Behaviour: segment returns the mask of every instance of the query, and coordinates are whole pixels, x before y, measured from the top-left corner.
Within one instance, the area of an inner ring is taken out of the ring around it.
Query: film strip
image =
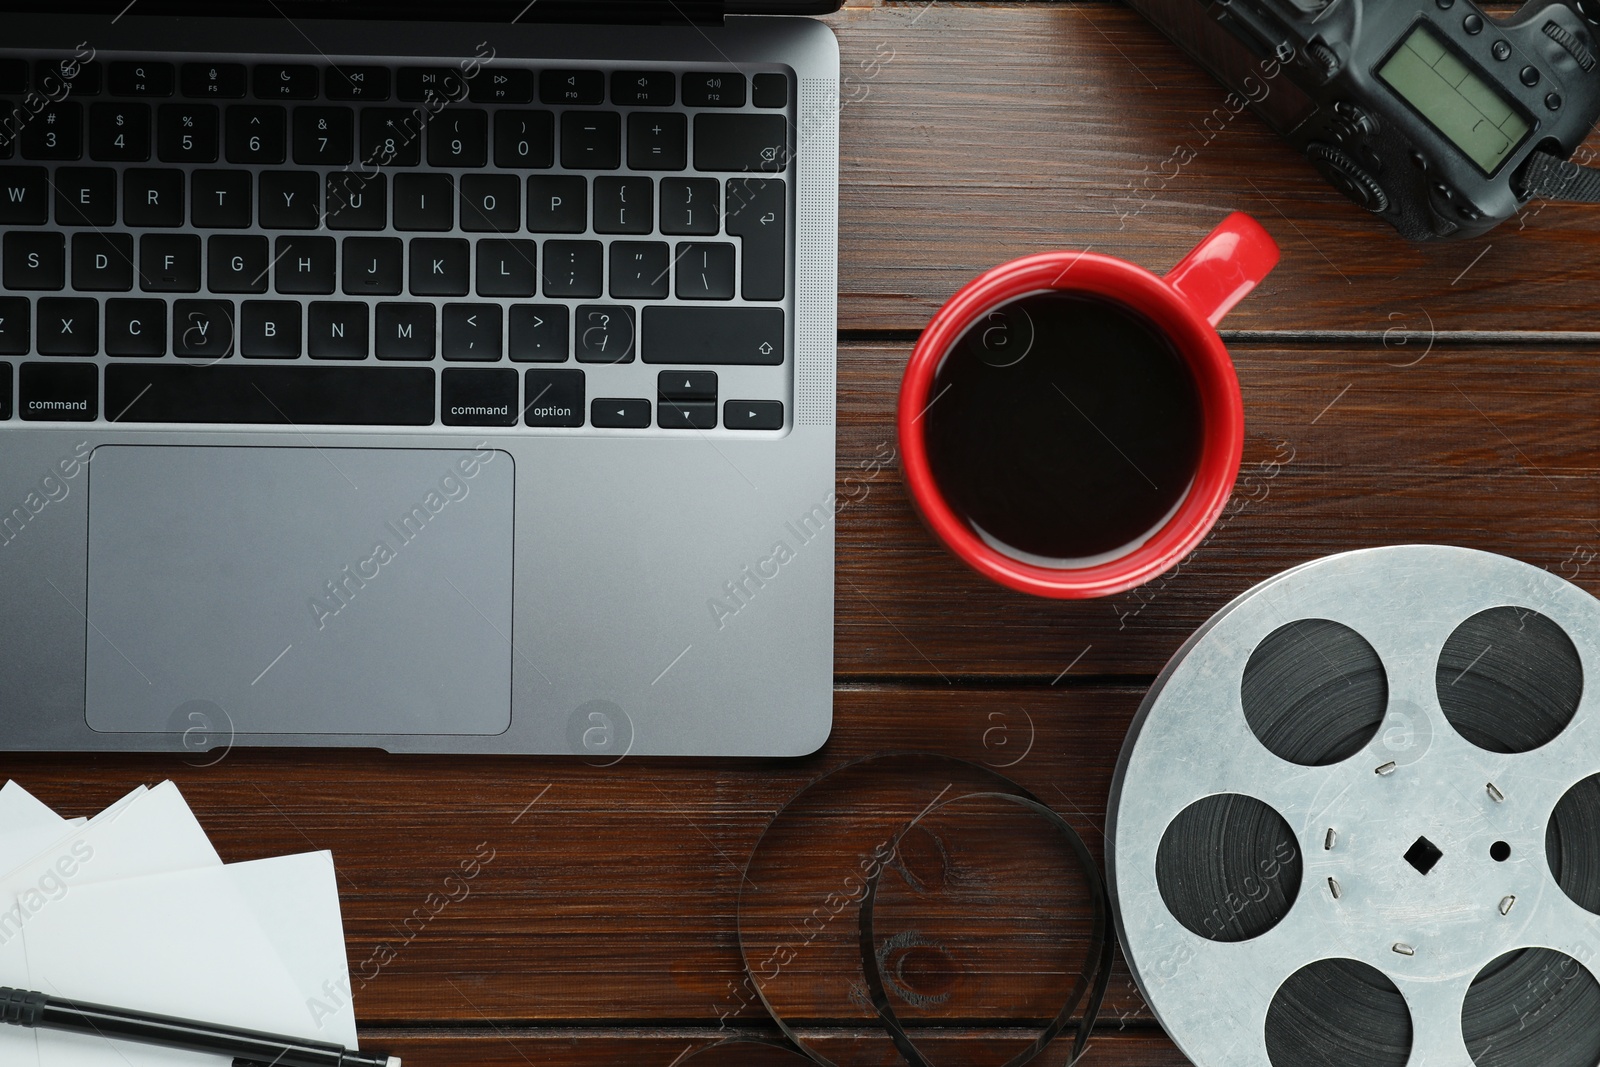
[[[1317,1067],[1321,1065],[1529,1067],[1593,1067],[1600,1059],[1600,689],[1600,601],[1549,572],[1493,554],[1436,546],[1400,546],[1329,556],[1271,578],[1224,607],[1182,646],[1151,689],[1125,741],[1110,802],[1108,877],[1122,943],[1144,997],[1177,1045],[1200,1067]]]

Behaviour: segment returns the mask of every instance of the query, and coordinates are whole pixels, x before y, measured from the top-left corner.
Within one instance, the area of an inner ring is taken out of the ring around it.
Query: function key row
[[[173,63],[133,60],[83,62],[72,57],[32,63],[22,59],[0,59],[0,94],[19,95],[31,88],[50,96],[96,96],[107,90],[113,96],[167,98],[180,94],[191,99],[241,99],[249,95],[265,100],[405,101],[420,103],[436,98],[484,103],[592,106],[606,103],[608,82],[605,72],[588,69],[532,69],[492,63],[477,64],[470,72],[459,67],[402,67],[395,71],[375,65],[341,65],[324,68],[310,64]],[[783,109],[789,103],[789,82],[785,73],[760,73],[751,78],[736,70],[686,72],[617,70],[609,75],[609,99],[613,105],[631,107],[672,107],[681,99],[685,107],[742,108],[748,102],[759,108]]]
[[[342,425],[445,426],[580,428],[587,422],[597,428],[643,429],[652,426],[652,403],[646,398],[587,398],[583,370],[445,369],[439,376],[438,419],[435,410],[435,372],[430,368],[386,368],[128,365],[108,367],[104,378],[106,418],[119,423],[227,423],[300,426]],[[12,402],[12,365],[0,362],[0,422],[19,414],[24,421],[93,422],[101,416],[99,369],[93,365],[23,363],[18,372],[17,403]],[[716,429],[718,412],[713,385],[712,400],[682,400],[667,394],[664,387],[654,407],[655,426],[672,430]],[[728,400],[722,406],[723,426],[732,430],[773,431],[782,429],[785,414],[781,400]]]

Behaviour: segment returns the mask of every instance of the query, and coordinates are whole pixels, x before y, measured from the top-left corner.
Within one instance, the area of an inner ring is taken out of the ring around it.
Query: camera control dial
[[[1331,145],[1314,143],[1308,146],[1306,153],[1308,158],[1324,177],[1351,200],[1375,214],[1380,214],[1388,209],[1389,199],[1383,188],[1372,175],[1346,153]]]

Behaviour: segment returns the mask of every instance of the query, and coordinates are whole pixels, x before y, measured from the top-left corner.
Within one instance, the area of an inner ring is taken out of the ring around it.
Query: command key
[[[98,381],[97,368],[91,364],[24,363],[20,369],[18,407],[22,419],[34,421],[94,421],[99,415]]]

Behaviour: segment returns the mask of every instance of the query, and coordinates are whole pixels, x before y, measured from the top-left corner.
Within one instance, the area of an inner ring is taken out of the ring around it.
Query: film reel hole
[[[1324,619],[1303,619],[1280,626],[1260,642],[1247,661],[1241,684],[1241,702],[1249,727],[1265,747],[1280,758],[1304,766],[1326,766],[1355,755],[1371,741],[1382,723],[1388,704],[1387,676],[1377,652],[1359,633],[1342,624]]]
[[[1238,794],[1216,794],[1190,804],[1166,828],[1157,853],[1156,872],[1159,891],[1173,917],[1194,934],[1212,941],[1237,942],[1253,939],[1272,929],[1287,915],[1299,892],[1303,862],[1291,829],[1275,809],[1254,798]]]
[[[1443,715],[1466,740],[1479,747],[1497,753],[1525,753],[1553,741],[1574,718],[1583,689],[1582,665],[1572,640],[1553,620],[1531,609],[1507,606],[1488,609],[1472,616],[1455,629],[1441,651],[1436,670],[1436,689]]]
[[[1552,876],[1572,901],[1592,913],[1600,914],[1600,773],[1581,781],[1568,790],[1554,809],[1546,831],[1546,855]]]
[[[1266,1015],[1265,1034],[1268,1057],[1273,1067],[1349,1067],[1352,1063],[1368,1067],[1404,1067],[1410,1057],[1413,1037],[1412,1017],[1403,995],[1383,973],[1366,964],[1350,959],[1323,959],[1307,965],[1287,978],[1274,996]]]
[[[1507,842],[1501,841],[1496,841],[1490,847],[1490,855],[1493,860],[1497,862],[1504,862],[1511,856],[1511,847]]]
[[[1572,956],[1547,948],[1524,948],[1501,955],[1482,969],[1469,988],[1462,1006],[1462,1031],[1469,1053],[1477,1067],[1590,1067],[1600,1061],[1600,983]]]
[[[1419,836],[1402,857],[1422,875],[1426,876],[1443,856],[1443,852],[1424,836]]]

